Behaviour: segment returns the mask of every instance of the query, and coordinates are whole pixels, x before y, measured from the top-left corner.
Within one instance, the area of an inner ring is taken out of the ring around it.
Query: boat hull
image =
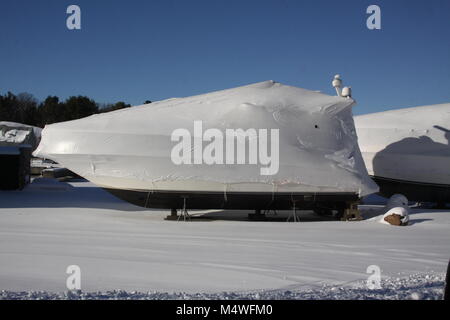
[[[381,195],[389,197],[397,193],[403,194],[413,201],[430,202],[450,202],[450,104],[436,105],[394,110],[359,116],[355,117],[355,124],[362,156],[369,174],[379,186]]]
[[[338,210],[347,208],[349,204],[359,200],[359,196],[354,193],[270,193],[238,192],[225,193],[219,192],[167,191],[141,190],[128,190],[109,188],[105,188],[108,192],[121,199],[141,207],[167,209],[178,209],[182,208],[198,210],[211,209],[246,210],[290,210],[294,208],[305,210],[311,210],[319,208],[324,208]]]
[[[404,195],[409,199],[424,202],[447,203],[450,199],[450,185],[426,183],[398,180],[380,177],[373,177],[373,180],[379,185],[380,189],[379,194],[385,197],[391,197],[392,195],[400,193]]]
[[[34,155],[51,159],[117,196],[140,206],[156,208],[183,208],[185,203],[188,209],[291,209],[296,202],[310,206],[315,203],[344,203],[378,191],[378,187],[368,176],[358,145],[352,114],[353,100],[280,84],[272,81],[265,82],[186,98],[171,99],[47,126],[43,131],[43,138]],[[317,195],[324,197],[319,202]]]

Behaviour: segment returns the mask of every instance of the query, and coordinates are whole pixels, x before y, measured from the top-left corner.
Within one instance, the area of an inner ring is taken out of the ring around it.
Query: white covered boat
[[[355,123],[359,139],[360,148],[368,171],[380,187],[381,194],[389,197],[396,193],[401,193],[405,195],[411,200],[436,202],[441,203],[450,202],[450,103],[443,104],[395,110],[359,116],[355,117]]]
[[[83,119],[49,125],[43,130],[41,143],[35,153],[36,156],[49,158],[116,195],[140,206],[160,208],[181,208],[184,204],[190,209],[283,209],[313,207],[342,208],[361,197],[378,191],[376,184],[369,178],[358,146],[352,114],[353,99],[328,95],[270,81],[191,97],[172,99],[88,117]]]
[[[4,121],[0,121],[0,146],[19,146],[25,144],[30,145],[33,151],[39,143],[42,129],[38,127],[28,125],[20,123]]]

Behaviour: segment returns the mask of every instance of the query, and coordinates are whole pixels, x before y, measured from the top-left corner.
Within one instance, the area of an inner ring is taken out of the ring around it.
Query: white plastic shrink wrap
[[[358,145],[352,113],[354,100],[315,92],[270,81],[191,97],[171,99],[66,122],[46,126],[42,133],[42,140],[34,155],[52,159],[96,184],[106,188],[136,190],[175,190],[231,192],[351,192],[362,196],[376,192],[378,187],[368,176]],[[173,137],[173,133],[180,130],[191,133],[190,155],[175,152],[189,158],[191,164],[176,162],[171,155],[183,139]],[[270,165],[256,152],[256,163],[249,161],[251,139],[261,140],[261,133],[267,133],[267,155],[271,157]],[[227,140],[235,139],[235,148],[246,147],[247,157],[245,163],[239,164],[237,159],[232,157],[227,161]],[[211,164],[202,157],[220,133],[223,137],[223,155],[217,155],[217,147],[212,154],[216,156],[217,163]],[[239,133],[257,132],[240,140],[235,136],[227,136],[227,129]],[[194,129],[194,123],[201,123],[201,130]],[[215,133],[215,138],[208,137],[208,133]]]
[[[394,110],[364,115],[355,117],[360,146],[369,174],[373,176],[416,183],[421,183],[450,186],[450,103]]]

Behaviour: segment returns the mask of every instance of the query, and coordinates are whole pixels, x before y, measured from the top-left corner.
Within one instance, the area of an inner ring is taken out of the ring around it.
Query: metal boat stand
[[[255,212],[252,214],[248,214],[248,219],[252,221],[264,221],[268,220],[266,218],[265,212],[263,213],[262,214],[260,209],[255,209]]]
[[[344,211],[343,218],[342,216],[341,221],[358,221],[363,220],[361,216],[360,212],[358,208],[358,202],[349,202],[348,204],[347,202],[347,207]]]
[[[181,211],[179,216],[178,217],[178,221],[180,221],[180,219],[183,219],[183,221],[189,221],[191,220],[191,216],[188,212],[186,208],[186,201],[187,197],[183,197],[183,207]]]
[[[172,208],[171,210],[171,214],[166,217],[165,220],[173,221],[178,220],[178,216],[177,209]]]
[[[291,221],[291,217],[293,221],[294,222],[300,222],[300,218],[297,216],[296,207],[296,201],[292,200],[293,205],[292,212],[289,216],[286,221],[289,222]]]

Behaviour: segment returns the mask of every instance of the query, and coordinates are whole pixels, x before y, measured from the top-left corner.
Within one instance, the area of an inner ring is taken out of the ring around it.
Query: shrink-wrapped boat
[[[279,209],[323,207],[342,208],[363,196],[376,192],[379,188],[368,176],[358,145],[352,113],[353,100],[349,97],[331,96],[318,92],[285,85],[272,81],[267,81],[250,85],[191,97],[171,99],[46,126],[42,133],[42,140],[34,155],[51,159],[114,194],[140,206],[157,208],[228,209]]]

